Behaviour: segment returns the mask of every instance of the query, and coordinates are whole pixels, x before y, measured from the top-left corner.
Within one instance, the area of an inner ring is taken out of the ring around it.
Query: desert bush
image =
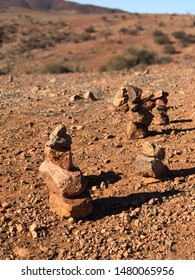
[[[2,60],[6,57],[5,56],[4,54],[0,52],[0,60]]]
[[[177,31],[172,34],[176,39],[182,39],[186,37],[186,33],[183,31]]]
[[[41,73],[44,74],[55,74],[68,73],[72,72],[72,69],[69,67],[63,64],[65,63],[61,62],[63,63],[59,62],[51,62],[45,65],[44,66],[41,70]]]
[[[124,27],[120,29],[119,32],[123,34],[130,35],[137,35],[138,31],[137,29],[129,29]]]
[[[149,51],[149,50],[145,48],[140,49],[130,48],[129,48],[126,50],[128,61],[131,62],[132,67],[133,66],[137,66],[135,65],[141,64],[148,65],[153,64],[155,63],[157,59],[157,55],[152,51]]]
[[[161,31],[157,30],[153,32],[153,35],[155,43],[159,44],[160,45],[166,44],[170,44],[171,42],[167,34],[166,34]]]
[[[33,36],[26,38],[22,38],[22,39],[19,45],[20,51],[21,52],[25,52],[30,51],[36,49],[46,49],[55,45],[55,42],[51,40],[48,38],[44,38],[44,35],[43,37],[41,33],[39,37],[35,36]]]
[[[177,53],[176,49],[175,48],[172,44],[166,44],[164,47],[164,52],[169,54],[173,54]]]
[[[9,74],[10,70],[10,67],[8,66],[4,66],[0,67],[0,75],[5,75]]]
[[[189,45],[190,44],[191,44],[195,43],[195,35],[191,34],[187,34],[183,31],[177,31],[173,33],[173,36],[180,41],[180,42],[183,48],[184,47],[185,47]]]
[[[158,60],[157,56],[155,53],[144,48],[142,49],[128,48],[126,51],[126,53],[123,57],[122,55],[111,58],[108,62],[106,66],[102,66],[99,71],[114,70],[118,70],[129,69],[134,67],[138,65],[148,65],[156,63]]]
[[[104,68],[104,71],[109,70],[119,70],[128,69],[132,67],[129,62],[127,58],[121,55],[122,56],[116,56],[110,59],[107,64],[106,66],[101,66],[100,70],[103,71]]]
[[[85,31],[79,35],[79,41],[87,41],[95,39],[93,38],[95,37],[91,36],[91,34]]]
[[[90,33],[95,33],[97,31],[95,29],[92,25],[90,26],[86,28],[85,27],[85,32]]]

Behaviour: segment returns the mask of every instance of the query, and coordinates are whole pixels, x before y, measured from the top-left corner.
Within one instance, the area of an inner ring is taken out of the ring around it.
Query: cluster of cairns
[[[50,209],[57,214],[63,217],[83,218],[92,213],[92,200],[89,193],[86,188],[87,182],[80,169],[74,166],[72,159],[71,146],[72,142],[71,137],[67,134],[66,127],[62,124],[55,128],[45,145],[45,152],[46,158],[38,170],[41,172],[48,187],[50,195],[49,199]],[[154,120],[156,124],[165,125],[169,124],[169,119],[167,115],[167,110],[166,106],[168,101],[167,99],[168,93],[161,91],[155,93],[145,92],[138,88],[133,86],[125,86],[127,87],[122,87],[115,97],[113,103],[115,107],[129,115],[130,121],[127,126],[127,134],[130,139],[144,138],[144,137],[148,136],[148,129],[152,121]],[[167,172],[167,168],[163,163],[165,156],[165,152],[163,148],[153,143],[145,142],[143,146],[143,154],[138,155],[133,165],[135,173],[136,173],[145,177],[162,178]]]
[[[67,133],[65,125],[59,125],[51,134],[49,138],[45,145],[45,152],[46,158],[39,168],[39,170],[42,174],[47,185],[50,193],[49,202],[51,210],[57,214],[63,217],[84,218],[92,212],[92,204],[90,196],[86,189],[87,182],[80,169],[74,166],[72,161],[71,146],[71,137]]]
[[[113,101],[113,105],[119,110],[125,112],[128,116],[130,120],[127,126],[127,135],[129,139],[135,139],[144,138],[148,136],[149,132],[148,128],[152,122],[159,125],[169,125],[169,118],[167,114],[167,106],[168,100],[167,98],[169,94],[164,91],[158,91],[154,93],[147,91],[143,92],[139,87],[131,86],[127,86],[120,88],[120,89],[115,96]]]
[[[165,158],[165,149],[158,145],[147,141],[143,143],[142,152],[142,154],[139,154],[136,158],[133,164],[134,171],[135,173],[144,177],[148,177],[160,179],[164,178],[168,170],[168,168],[164,165],[163,161]]]

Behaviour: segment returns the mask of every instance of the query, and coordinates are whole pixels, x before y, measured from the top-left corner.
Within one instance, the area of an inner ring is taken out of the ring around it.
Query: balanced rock
[[[142,89],[139,88],[131,85],[132,86],[127,86],[126,90],[127,92],[129,102],[133,103],[137,103],[141,102]]]
[[[71,138],[66,132],[66,127],[63,125],[58,125],[54,131],[53,131],[49,137],[49,141],[46,142],[45,146],[48,147],[49,147],[55,150],[59,150],[63,151],[66,150],[70,150],[71,144]]]
[[[140,154],[136,157],[134,164],[133,162],[133,166],[135,173],[136,173],[144,177],[148,177],[161,178],[166,172],[166,168],[164,164],[158,159],[154,157],[150,157]]]
[[[143,144],[142,149],[143,149],[143,153],[145,156],[154,157],[158,158],[160,160],[164,160],[165,158],[165,149],[162,147],[154,143],[147,141],[146,140]]]
[[[128,139],[138,139],[145,138],[148,134],[148,132],[146,128],[137,123],[131,122],[130,121],[127,125],[127,129],[126,132]]]
[[[71,150],[63,151],[53,149],[47,146],[45,148],[45,154],[50,161],[62,168],[66,170],[71,170],[69,169],[73,168],[72,157]]]
[[[41,165],[39,169],[44,175],[45,173],[47,185],[50,191],[50,192],[58,194],[59,196],[61,195],[67,198],[69,198],[74,197],[79,195],[84,191],[86,187],[86,183],[80,170],[72,171],[68,171],[59,167],[58,165],[53,164],[50,160],[46,159]]]
[[[129,111],[128,114],[129,118],[130,116],[130,121],[132,121],[132,122],[140,124],[145,127],[149,127],[149,126],[151,123],[153,119],[153,114],[149,111],[145,109],[141,109],[136,112]]]

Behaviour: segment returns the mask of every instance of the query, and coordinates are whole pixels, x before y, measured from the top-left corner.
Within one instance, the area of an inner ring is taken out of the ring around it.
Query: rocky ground
[[[27,75],[13,76],[13,80],[8,76],[0,76],[0,107],[1,113],[0,124],[1,128],[0,149],[0,259],[123,259],[195,259],[194,228],[195,199],[194,195],[195,181],[195,98],[194,94],[195,82],[194,68],[171,64],[167,66],[151,66],[144,72],[85,73],[54,75]],[[81,169],[88,180],[88,185],[93,201],[93,213],[83,220],[77,220],[62,218],[51,212],[49,206],[49,192],[40,175],[38,169],[44,158],[44,146],[52,130],[63,122],[72,138],[73,162]],[[128,140],[126,134],[127,116],[121,112],[113,112],[112,103],[116,90],[125,83],[132,84],[141,88],[155,90],[162,89],[169,92],[168,112],[171,123],[167,126],[158,126],[153,124],[150,128],[150,136],[146,139]],[[148,182],[134,173],[132,164],[142,148],[142,143],[147,140],[159,144],[166,149],[165,163],[170,171],[167,180]],[[82,94],[90,90],[96,96],[96,101],[86,100],[70,101],[70,97],[76,94]]]

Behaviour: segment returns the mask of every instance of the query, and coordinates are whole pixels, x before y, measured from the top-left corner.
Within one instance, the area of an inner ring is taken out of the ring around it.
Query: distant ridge
[[[57,11],[62,10],[79,13],[87,14],[112,13],[116,13],[118,12],[122,13],[126,12],[118,9],[113,9],[101,7],[93,5],[86,5],[73,2],[69,1],[59,0],[0,0],[0,8],[9,8],[13,7],[22,8],[33,10],[52,11]]]

